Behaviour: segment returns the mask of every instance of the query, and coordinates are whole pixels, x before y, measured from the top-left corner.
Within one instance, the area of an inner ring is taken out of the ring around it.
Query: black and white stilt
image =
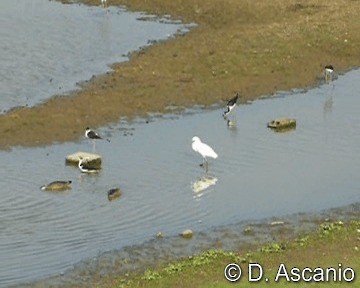
[[[93,143],[93,152],[95,152],[95,141],[99,139],[102,139],[102,137],[96,132],[92,130],[88,127],[87,127],[85,131],[85,137],[89,139],[92,139]]]
[[[89,174],[101,172],[99,171],[102,169],[98,168],[94,168],[86,165],[88,160],[88,159],[84,158],[86,159],[80,159],[78,165],[79,168],[82,173],[87,173]]]
[[[227,105],[226,110],[223,114],[223,117],[226,118],[236,106],[238,98],[239,98],[239,94],[237,92],[236,94],[233,98],[228,101]]]
[[[332,80],[333,75],[334,71],[334,67],[331,65],[326,65],[324,69],[325,77],[325,81],[326,83],[330,83]]]

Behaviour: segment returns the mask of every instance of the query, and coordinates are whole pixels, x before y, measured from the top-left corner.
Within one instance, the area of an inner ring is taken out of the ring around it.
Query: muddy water
[[[92,143],[84,139],[78,142],[33,149],[17,148],[7,152],[0,152],[3,165],[0,174],[2,181],[0,209],[0,287],[25,282],[53,275],[59,275],[80,261],[94,257],[104,252],[140,244],[153,238],[160,231],[169,236],[176,235],[185,228],[201,231],[209,231],[215,227],[246,221],[259,221],[264,218],[279,217],[296,213],[318,213],[326,209],[354,204],[360,201],[358,177],[360,170],[360,100],[358,96],[360,69],[340,77],[330,85],[324,85],[305,92],[281,93],[270,99],[259,100],[247,105],[238,106],[231,118],[236,124],[236,128],[229,128],[221,115],[224,110],[217,108],[188,110],[183,113],[164,116],[149,115],[149,119],[139,119],[130,123],[125,121],[98,131],[109,140],[97,141],[96,152],[103,156],[103,169],[98,175],[84,175],[75,167],[65,166],[64,156],[80,150],[92,152]],[[191,139],[195,134],[211,145],[220,156],[217,160],[210,160],[208,172],[198,165],[203,160],[191,150]],[[281,116],[297,118],[297,129],[284,133],[276,133],[266,128],[266,122]],[[72,190],[56,193],[40,191],[39,186],[57,179],[73,180]],[[124,194],[118,199],[109,203],[107,197],[107,190],[114,187],[120,187]],[[360,207],[356,205],[353,212],[358,215]],[[150,246],[161,251],[161,244]],[[182,244],[172,248],[180,251]],[[111,264],[121,260],[112,259]]]
[[[0,74],[0,101],[1,113],[13,107],[20,106],[32,106],[52,96],[66,93],[77,88],[77,82],[88,80],[94,75],[102,74],[110,70],[110,64],[127,60],[127,54],[154,41],[163,40],[173,35],[180,29],[184,29],[184,25],[176,24],[165,24],[158,21],[141,21],[137,19],[145,16],[140,13],[130,13],[117,7],[111,7],[107,9],[100,7],[87,7],[83,5],[64,5],[54,1],[40,0],[1,0],[0,5],[0,61],[1,65]]]

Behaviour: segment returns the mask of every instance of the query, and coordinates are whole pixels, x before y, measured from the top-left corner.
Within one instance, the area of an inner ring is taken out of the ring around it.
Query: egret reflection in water
[[[207,175],[204,175],[194,182],[192,184],[192,188],[193,192],[198,194],[199,193],[205,190],[210,187],[215,185],[218,180],[216,177]]]

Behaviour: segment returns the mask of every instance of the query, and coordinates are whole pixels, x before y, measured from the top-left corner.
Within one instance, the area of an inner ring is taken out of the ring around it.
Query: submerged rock
[[[66,156],[66,160],[65,161],[66,165],[69,165],[78,166],[79,161],[82,159],[86,159],[86,167],[94,169],[99,169],[101,168],[102,160],[100,155],[86,152],[76,152],[76,153]]]
[[[40,189],[46,191],[62,191],[66,190],[71,189],[71,185],[72,181],[68,180],[70,181],[54,181],[46,185],[41,186]]]
[[[286,131],[291,130],[296,128],[296,120],[291,118],[277,118],[267,123],[267,127],[272,129],[276,131]]]
[[[284,225],[286,223],[283,221],[274,221],[269,224],[272,226]]]
[[[186,239],[189,239],[193,237],[193,231],[189,229],[184,230],[181,234],[180,232],[180,236]]]
[[[121,188],[113,188],[109,190],[107,194],[108,196],[108,200],[110,201],[114,200],[118,198],[122,195],[122,193],[120,189]]]
[[[156,238],[158,239],[162,239],[164,236],[163,232],[161,231],[160,231],[156,234]]]

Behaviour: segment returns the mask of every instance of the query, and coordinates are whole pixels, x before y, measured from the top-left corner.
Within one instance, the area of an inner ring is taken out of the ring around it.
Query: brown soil
[[[254,99],[262,95],[267,95],[279,90],[310,86],[317,82],[326,64],[332,64],[339,72],[359,66],[360,20],[360,1],[354,0],[327,1],[323,0],[237,0],[107,0],[112,5],[127,5],[130,10],[140,10],[161,15],[168,14],[187,23],[195,22],[199,25],[184,36],[154,45],[144,51],[133,54],[129,62],[113,65],[114,71],[90,81],[82,90],[69,97],[56,97],[37,107],[15,109],[0,117],[0,148],[5,149],[16,145],[29,146],[42,145],[79,139],[83,134],[86,126],[95,127],[118,121],[122,117],[142,116],[149,112],[165,112],[168,105],[191,107],[195,104],[209,105],[220,102],[231,97],[235,91],[239,91],[245,100]],[[100,0],[84,0],[80,2],[92,5],[100,5]]]

